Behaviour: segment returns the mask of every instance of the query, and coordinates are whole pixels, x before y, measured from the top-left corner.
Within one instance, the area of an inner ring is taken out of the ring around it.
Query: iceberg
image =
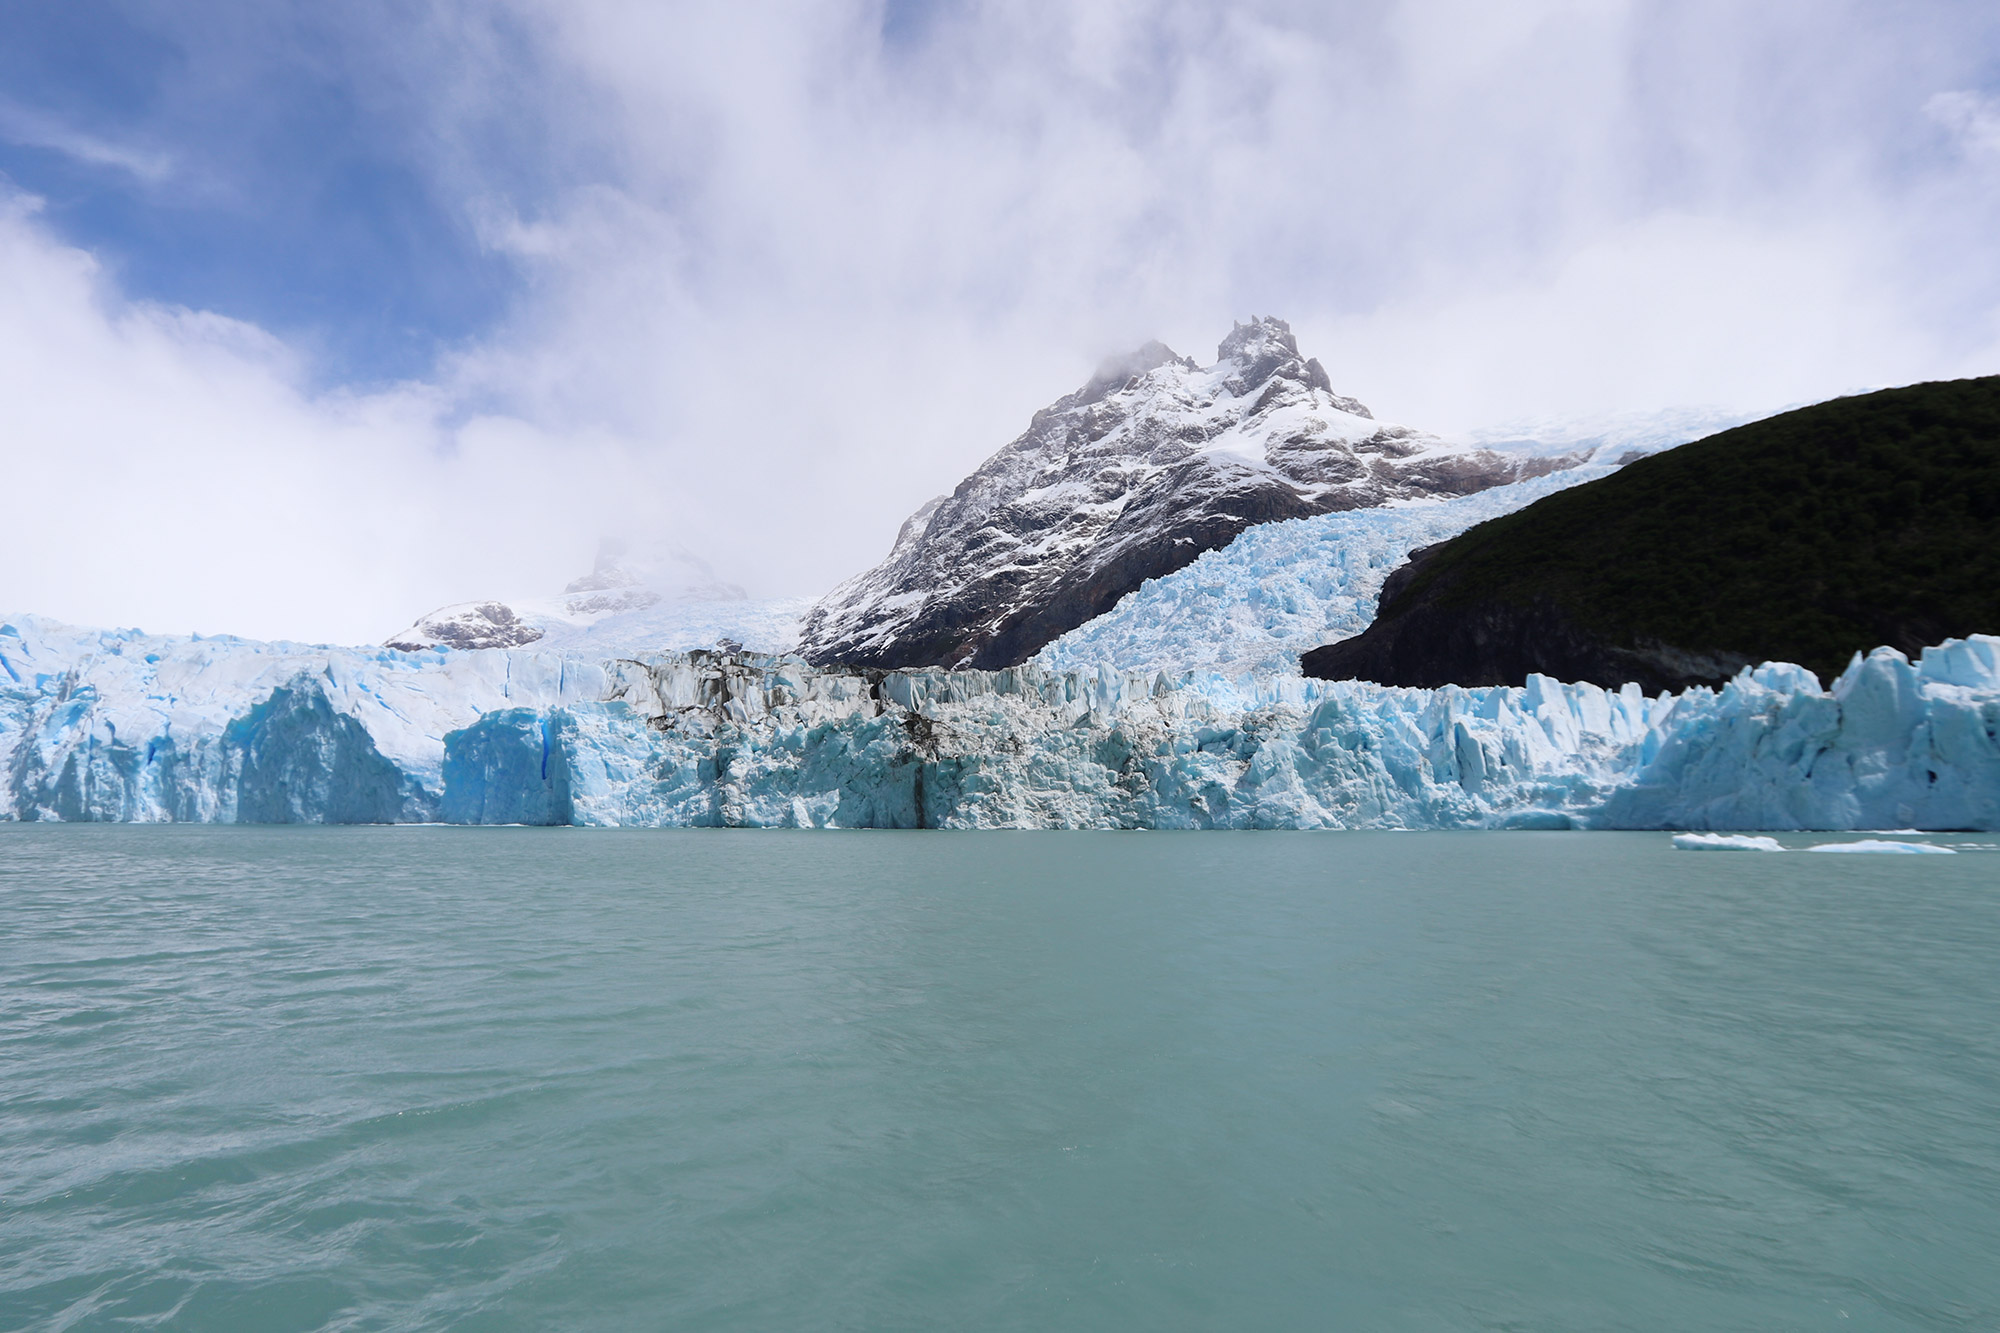
[[[1856,842],[1819,844],[1805,849],[1810,852],[1821,853],[1903,854],[1956,854],[1955,849],[1926,844],[1874,839],[1863,839]]]
[[[1783,852],[1784,848],[1776,839],[1766,836],[1691,833],[1675,835],[1670,842],[1676,850],[1715,851]]]
[[[407,652],[80,629],[27,616],[0,622],[0,819],[514,823],[649,826],[1124,828],[1634,828],[1700,830],[2000,829],[2000,638],[1976,636],[1931,647],[1914,662],[1890,648],[1857,658],[1829,688],[1797,666],[1766,663],[1723,686],[1654,696],[1532,676],[1524,687],[1408,689],[1267,674],[1026,666],[990,671],[817,669],[796,656],[717,650],[588,659],[526,648]]]

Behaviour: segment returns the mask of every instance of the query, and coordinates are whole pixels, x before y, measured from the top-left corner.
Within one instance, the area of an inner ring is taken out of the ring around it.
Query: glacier
[[[1454,498],[1396,500],[1375,508],[1353,509],[1257,525],[1171,574],[1146,581],[1108,611],[1050,642],[1031,661],[1050,670],[1090,670],[1102,665],[1158,671],[1205,670],[1227,674],[1298,674],[1301,652],[1361,633],[1371,623],[1384,580],[1417,548],[1444,541],[1487,519],[1514,512],[1552,493],[1612,474],[1619,464],[1594,462]]]
[[[1913,661],[1887,648],[1859,658],[1829,687],[1799,667],[1767,663],[1723,686],[1655,696],[1533,677],[1523,687],[1417,690],[1286,676],[1026,666],[993,671],[817,669],[796,656],[710,650],[589,659],[527,649],[412,652],[80,629],[33,617],[0,620],[0,818],[27,820],[502,823],[661,826],[1124,828],[1351,828],[2000,829],[2000,637],[1978,636],[1933,646]]]

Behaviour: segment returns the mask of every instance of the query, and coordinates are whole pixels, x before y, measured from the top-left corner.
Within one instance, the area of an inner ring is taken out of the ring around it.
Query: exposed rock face
[[[809,661],[880,667],[932,665],[994,669],[1020,664],[1055,637],[1106,611],[1146,580],[1172,572],[1257,524],[1410,498],[1464,494],[1573,465],[1578,457],[1524,459],[1453,445],[1409,428],[1376,421],[1362,403],[1335,393],[1320,362],[1302,358],[1284,321],[1267,318],[1236,326],[1205,369],[1156,341],[1105,367],[1082,388],[1036,414],[1027,432],[905,523],[887,560],[830,592],[807,617],[801,647]]]
[[[567,584],[562,602],[565,611],[578,616],[612,614],[641,609],[658,604],[662,595],[647,586],[642,576],[620,564],[616,550],[601,550],[590,573]]]
[[[385,642],[384,646],[405,651],[420,651],[430,648],[447,648],[463,650],[520,647],[541,639],[545,631],[523,621],[514,609],[503,603],[490,601],[444,607],[422,618],[409,629]]]

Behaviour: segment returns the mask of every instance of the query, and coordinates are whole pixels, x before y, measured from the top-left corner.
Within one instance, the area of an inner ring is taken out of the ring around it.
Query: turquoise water
[[[0,1328],[72,1329],[1952,1329],[2000,1327],[2000,855],[1837,857],[1673,852],[1662,834],[901,834],[0,826]]]

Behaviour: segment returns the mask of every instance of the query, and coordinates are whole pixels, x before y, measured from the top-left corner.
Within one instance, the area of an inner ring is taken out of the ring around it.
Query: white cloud
[[[1721,0],[1207,5],[1189,0],[973,0],[934,11],[913,37],[884,42],[880,4],[851,0],[748,6],[513,0],[504,12],[539,45],[528,67],[478,36],[494,9],[438,0],[425,20],[470,53],[410,128],[489,245],[521,265],[524,293],[505,323],[445,359],[428,383],[364,397],[306,395],[282,348],[226,322],[126,305],[43,230],[17,216],[0,235],[33,300],[0,302],[1,385],[32,407],[6,445],[57,495],[103,490],[116,504],[36,521],[34,548],[79,551],[73,569],[0,570],[0,601],[96,618],[375,638],[441,600],[555,587],[605,532],[666,534],[760,592],[814,592],[880,556],[905,513],[955,481],[1109,353],[1155,335],[1202,358],[1237,316],[1283,314],[1346,390],[1412,425],[1460,428],[1529,416],[1699,403],[1757,409],[1910,378],[2000,370],[2000,268],[1989,253],[2000,200],[1980,165],[1937,155],[1926,115],[1977,148],[1991,132],[1992,100],[1967,88],[2000,42],[2000,17],[1943,5],[1925,23],[1853,0],[1780,0],[1748,10]],[[531,115],[579,164],[562,191],[514,194],[473,148],[502,112]],[[204,554],[184,571],[140,560],[153,540],[129,522],[154,497],[201,520],[179,525]],[[293,532],[311,533],[309,568],[280,571]]]
[[[1940,92],[1927,101],[1925,109],[1932,119],[1952,132],[1968,150],[1976,152],[2000,152],[2000,99],[1964,90]]]
[[[23,146],[52,150],[92,166],[114,168],[151,185],[170,177],[175,164],[170,154],[122,144],[78,130],[53,116],[0,98],[0,139]]]
[[[150,629],[364,642],[378,640],[427,607],[497,591],[538,590],[588,564],[598,506],[551,483],[558,459],[589,458],[603,471],[615,466],[617,449],[571,441],[560,447],[519,422],[474,420],[452,431],[441,425],[441,395],[418,386],[374,395],[309,396],[297,387],[291,355],[266,333],[218,316],[125,301],[108,286],[91,257],[52,239],[18,198],[0,206],[0,400],[5,404],[5,556],[0,561],[0,610],[42,612],[84,623],[142,624]]]
[[[1553,264],[1507,285],[1432,292],[1387,310],[1310,325],[1305,332],[1355,379],[1375,386],[1382,408],[1415,405],[1427,426],[1465,432],[1513,416],[1608,413],[1710,403],[1754,411],[1927,377],[2000,371],[2000,362],[1956,359],[1950,343],[1910,320],[1867,251],[1867,234],[1834,223],[1765,228],[1747,221],[1665,213],[1606,230]]]
[[[811,505],[825,505],[825,550],[861,564],[915,500],[948,486],[1107,350],[1157,333],[1203,357],[1232,318],[1265,311],[1290,316],[1351,391],[1424,425],[1693,401],[1764,407],[1900,379],[1989,368],[1997,331],[1962,293],[2000,294],[1982,237],[1993,203],[1880,161],[1920,118],[1914,85],[1944,68],[1935,33],[1911,34],[1857,6],[1776,5],[1748,18],[1730,6],[1585,2],[1210,6],[1170,1],[968,4],[933,19],[918,50],[883,48],[871,4],[669,9],[589,1],[533,8],[630,164],[615,188],[584,192],[532,230],[547,297],[491,348],[508,382],[534,386],[538,421],[594,410],[688,458],[692,485],[757,474],[756,497],[800,533]],[[788,547],[778,541],[767,576],[785,578]]]

